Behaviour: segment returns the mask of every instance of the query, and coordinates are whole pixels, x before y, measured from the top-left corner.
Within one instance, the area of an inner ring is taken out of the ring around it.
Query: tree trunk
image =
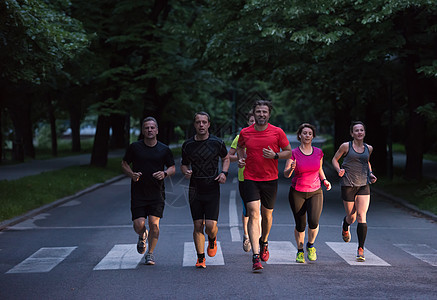
[[[52,155],[57,158],[58,151],[57,136],[56,125],[56,121],[54,113],[54,110],[50,93],[48,93],[47,96],[48,116],[49,121],[50,125],[51,135],[51,145]]]
[[[16,98],[14,103],[10,107],[10,114],[14,127],[14,141],[13,154],[14,160],[20,161],[24,161],[24,157],[27,156],[35,159],[35,149],[33,143],[33,138],[31,118],[31,106],[30,102],[25,99],[20,98]],[[22,95],[22,97],[27,97],[26,95]]]
[[[108,158],[109,142],[110,117],[101,115],[99,115],[96,128],[95,140],[94,141],[91,159],[90,165],[101,167],[106,167]]]
[[[81,105],[80,100],[74,99],[73,98],[70,102],[69,108],[70,120],[71,135],[72,141],[72,152],[80,152],[81,150],[80,130],[81,112]]]
[[[387,132],[386,128],[380,123],[383,117],[383,113],[386,109],[384,103],[388,102],[386,101],[382,94],[379,95],[381,101],[371,101],[367,104],[366,111],[366,121],[364,122],[366,126],[366,135],[365,142],[373,146],[373,150],[371,157],[372,170],[376,171],[375,172],[376,176],[381,176],[386,174],[387,170]]]
[[[111,114],[110,119],[111,126],[112,130],[112,134],[110,140],[110,149],[119,149],[124,148],[126,143],[125,140],[125,123],[126,119],[125,115],[117,114]]]
[[[334,154],[341,144],[347,141],[351,140],[350,131],[349,129],[351,120],[350,115],[350,108],[348,104],[345,100],[341,103],[337,103],[339,101],[334,99],[333,101],[335,109],[334,116]]]
[[[424,140],[425,138],[425,119],[417,113],[416,109],[424,103],[425,93],[424,89],[421,88],[420,80],[416,70],[416,64],[419,60],[417,54],[410,54],[405,58],[406,86],[408,102],[408,120],[406,126],[406,142],[405,146],[406,150],[406,159],[405,178],[408,179],[422,180]],[[415,21],[414,17],[417,13],[414,8],[408,9],[408,11],[404,19],[404,36],[406,41],[405,50],[415,50],[417,45],[415,43],[412,37],[414,34],[414,25]],[[411,51],[411,53],[418,53],[415,51]]]

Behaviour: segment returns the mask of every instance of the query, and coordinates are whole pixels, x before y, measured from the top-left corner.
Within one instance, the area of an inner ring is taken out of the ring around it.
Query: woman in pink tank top
[[[291,158],[287,160],[284,170],[284,176],[288,178],[294,172],[289,193],[289,201],[294,217],[296,225],[294,231],[298,252],[295,260],[299,263],[304,263],[305,259],[303,247],[305,236],[306,220],[308,217],[308,241],[306,245],[308,260],[313,261],[317,259],[316,251],[314,244],[316,238],[319,230],[319,221],[323,206],[323,193],[321,187],[321,182],[323,182],[327,190],[331,190],[331,184],[326,178],[322,167],[323,161],[323,153],[321,149],[312,146],[312,141],[315,136],[315,127],[307,122],[299,126],[297,133],[297,138],[301,143],[299,147],[292,150]]]

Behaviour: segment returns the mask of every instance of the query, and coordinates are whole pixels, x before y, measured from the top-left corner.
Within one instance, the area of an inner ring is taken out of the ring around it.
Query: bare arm
[[[368,164],[370,175],[370,181],[371,183],[375,183],[377,181],[377,177],[373,174],[372,169],[372,167],[370,162],[369,160]],[[370,155],[373,151],[373,147],[369,145],[368,144],[369,152],[369,157]]]
[[[286,160],[286,163],[284,169],[284,177],[289,178],[293,172],[296,166],[296,161],[291,158],[290,158]]]
[[[185,178],[189,179],[190,178],[192,174],[192,170],[189,169],[189,166],[185,165],[181,165],[181,170],[182,174],[186,177]]]
[[[237,152],[238,162],[238,166],[239,168],[243,168],[244,167],[246,163],[245,164],[246,153],[245,148],[244,148],[239,145],[238,145],[236,150]]]
[[[323,159],[322,157],[320,161],[319,176],[320,180],[322,180],[328,192],[331,188],[331,184],[326,178],[325,174],[323,170]]]
[[[171,176],[175,174],[175,165],[171,166],[165,171],[158,171],[152,174],[152,175],[155,179],[162,180],[167,176]]]
[[[225,157],[221,159],[222,161],[222,171],[224,172],[228,172],[230,163],[229,152]],[[225,174],[221,173],[214,179],[217,180],[218,180],[218,182],[223,184],[224,183],[226,182],[226,178],[227,178]]]
[[[231,148],[228,153],[229,154],[230,162],[234,162],[238,161],[237,150],[233,148]]]
[[[348,147],[348,143],[343,143],[339,148],[335,154],[332,160],[332,164],[339,176],[342,177],[344,174],[345,170],[340,168],[339,162],[338,162],[341,157],[345,154],[347,153]]]
[[[134,181],[138,181],[142,174],[141,172],[133,172],[130,166],[126,161],[122,160],[121,166],[124,173]]]
[[[263,148],[263,156],[264,158],[273,159],[275,158],[276,154],[278,154],[278,159],[286,159],[290,158],[291,154],[291,146],[289,143],[286,147],[282,148],[281,147],[282,151],[277,153],[273,151],[270,147],[270,146],[267,148]]]

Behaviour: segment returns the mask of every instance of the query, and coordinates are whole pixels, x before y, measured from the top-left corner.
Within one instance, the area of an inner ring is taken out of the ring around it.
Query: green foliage
[[[3,44],[0,50],[0,58],[3,63],[1,71],[1,77],[14,82],[25,81],[38,84],[45,80],[48,73],[53,70],[62,68],[66,60],[71,59],[88,45],[88,40],[82,28],[81,23],[69,16],[67,11],[71,3],[67,0],[57,0],[50,3],[46,1],[36,0],[19,1],[15,0],[4,0],[0,5],[0,30]]]

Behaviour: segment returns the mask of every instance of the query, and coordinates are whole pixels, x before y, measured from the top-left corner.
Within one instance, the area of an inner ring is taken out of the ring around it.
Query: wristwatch
[[[227,178],[228,174],[228,171],[223,171],[220,173],[223,173]]]
[[[279,158],[279,154],[277,153],[275,153],[274,159],[278,160]]]
[[[167,177],[168,175],[166,171],[164,171],[164,177]]]

